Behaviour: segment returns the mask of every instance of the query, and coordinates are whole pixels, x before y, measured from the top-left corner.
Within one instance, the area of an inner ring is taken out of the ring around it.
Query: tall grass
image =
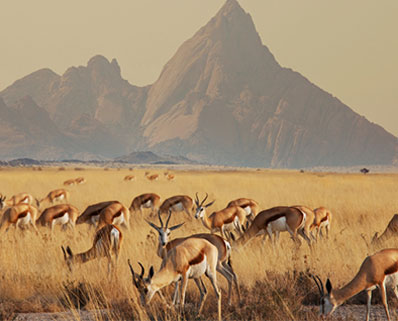
[[[70,202],[82,211],[89,205],[104,200],[118,200],[129,206],[132,199],[139,194],[147,192],[157,193],[164,199],[172,195],[185,194],[193,197],[197,191],[202,199],[207,192],[210,200],[217,200],[209,211],[222,209],[230,200],[241,197],[249,197],[258,201],[262,209],[280,205],[305,205],[312,207],[325,206],[333,211],[332,231],[330,240],[317,243],[311,251],[305,243],[298,249],[287,235],[282,234],[280,246],[275,250],[260,238],[253,240],[245,249],[234,249],[232,260],[243,294],[243,304],[238,305],[234,296],[233,306],[228,307],[225,299],[227,284],[222,276],[217,276],[223,291],[223,318],[232,320],[245,319],[260,320],[315,319],[315,312],[302,304],[315,304],[317,300],[316,288],[307,275],[308,271],[320,275],[322,279],[330,277],[335,286],[342,285],[354,276],[364,258],[374,250],[369,249],[364,239],[370,240],[376,230],[381,232],[398,208],[398,174],[371,175],[315,173],[301,173],[293,171],[226,171],[222,172],[201,170],[189,171],[173,171],[177,178],[172,182],[165,180],[162,169],[148,169],[153,173],[161,173],[159,181],[150,182],[144,176],[145,169],[134,170],[136,181],[124,182],[124,176],[132,173],[126,170],[113,170],[87,169],[78,172],[70,169],[60,171],[55,168],[46,168],[41,171],[33,171],[29,169],[9,169],[0,171],[0,192],[8,196],[21,192],[27,192],[38,198],[43,198],[50,190],[62,187],[63,181],[83,175],[87,180],[86,184],[66,188],[71,192]],[[162,261],[156,256],[157,235],[138,213],[133,213],[130,230],[123,230],[124,240],[116,275],[108,275],[106,259],[92,261],[80,266],[76,266],[72,274],[67,271],[60,245],[69,245],[75,253],[90,249],[94,231],[85,226],[78,226],[75,231],[64,232],[56,230],[52,239],[11,229],[8,233],[0,236],[0,317],[6,318],[16,312],[53,312],[72,310],[76,319],[80,318],[77,310],[81,308],[95,311],[94,318],[98,320],[121,319],[146,319],[173,320],[181,318],[195,319],[199,294],[194,285],[190,284],[188,290],[186,312],[182,315],[155,298],[147,311],[140,306],[136,290],[132,285],[130,273],[126,262],[129,257],[138,271],[138,260],[148,269],[153,264],[157,269]],[[208,232],[201,223],[183,213],[173,215],[171,224],[187,221],[182,228],[173,232],[172,238],[199,232]],[[207,320],[216,319],[217,313],[213,290],[208,286],[209,293],[202,318]],[[395,247],[396,240],[392,240],[384,246]],[[170,298],[172,289],[166,289],[166,295]],[[42,228],[43,235],[49,232]]]

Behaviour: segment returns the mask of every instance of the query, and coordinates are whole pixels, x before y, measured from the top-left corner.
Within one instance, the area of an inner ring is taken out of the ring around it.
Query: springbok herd
[[[0,233],[6,233],[11,226],[24,230],[31,227],[35,233],[40,234],[38,227],[48,228],[52,237],[55,225],[61,225],[63,229],[74,228],[76,224],[88,224],[96,228],[92,247],[84,253],[74,254],[69,246],[61,249],[70,272],[76,263],[82,263],[105,256],[108,260],[108,272],[110,273],[117,263],[123,239],[122,228],[130,229],[130,215],[144,215],[143,210],[150,209],[147,222],[158,234],[158,244],[156,252],[163,262],[157,272],[151,265],[147,277],[143,266],[140,262],[141,273],[135,273],[132,263],[128,260],[134,286],[139,290],[142,306],[148,304],[156,293],[165,300],[160,290],[172,283],[176,284],[172,304],[179,305],[183,310],[188,279],[193,279],[200,292],[200,298],[198,315],[202,312],[207,292],[201,277],[205,275],[211,282],[218,304],[218,319],[221,320],[221,293],[217,281],[217,271],[228,281],[228,305],[232,300],[232,288],[235,287],[237,298],[241,302],[238,279],[231,263],[232,246],[238,249],[245,247],[248,242],[258,236],[263,235],[264,239],[269,238],[274,248],[278,247],[279,233],[287,231],[297,246],[301,246],[301,239],[305,240],[310,248],[323,237],[327,242],[333,217],[331,211],[323,207],[312,209],[303,205],[291,206],[280,206],[260,211],[259,204],[253,199],[241,198],[230,201],[224,209],[209,214],[208,210],[215,201],[208,201],[208,194],[201,200],[197,192],[194,200],[188,195],[178,195],[170,197],[161,202],[160,196],[154,193],[141,194],[134,198],[128,208],[118,201],[106,201],[90,205],[81,213],[74,206],[69,204],[70,193],[64,189],[57,189],[50,192],[43,198],[39,200],[26,193],[17,194],[8,199],[0,194],[1,225]],[[320,314],[329,315],[341,304],[364,289],[367,294],[367,305],[366,320],[369,320],[372,290],[378,286],[388,320],[390,320],[385,287],[391,287],[398,299],[398,249],[384,249],[366,258],[355,277],[346,285],[339,289],[334,289],[328,279],[325,286],[317,275],[312,276],[320,293]],[[173,212],[182,212],[201,221],[209,233],[196,234],[176,239],[170,239],[171,232],[181,227],[185,222],[172,226],[168,226]],[[398,232],[398,214],[395,214],[382,236],[375,235],[371,243],[380,244]],[[86,180],[81,177],[65,181],[65,185],[83,184]],[[135,176],[129,175],[124,180],[133,180]],[[174,175],[165,177],[170,180],[174,179]],[[148,174],[150,180],[156,179]],[[155,218],[159,223],[152,222]]]

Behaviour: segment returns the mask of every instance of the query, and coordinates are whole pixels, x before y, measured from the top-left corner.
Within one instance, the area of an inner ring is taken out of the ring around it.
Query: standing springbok
[[[127,175],[124,177],[124,181],[134,181],[135,179],[135,175]]]
[[[243,227],[246,221],[246,217],[247,213],[244,209],[238,206],[232,206],[216,212],[214,212],[209,216],[207,215],[206,208],[212,205],[216,201],[213,201],[205,205],[204,204],[208,197],[208,195],[206,192],[206,196],[200,203],[196,192],[196,197],[195,201],[196,207],[195,219],[201,218],[204,226],[209,229],[211,233],[216,233],[214,232],[219,231],[222,237],[229,239],[229,234],[226,232],[233,230],[237,230],[242,236],[243,232]]]
[[[97,226],[97,230],[101,229],[103,226],[111,224],[116,225],[121,225],[128,229],[129,229],[130,225],[129,221],[130,217],[130,213],[128,209],[124,205],[119,202],[114,202],[106,207],[100,212]]]
[[[75,179],[69,179],[65,181],[64,180],[63,185],[68,186],[72,186],[76,184]]]
[[[75,263],[84,263],[94,259],[103,257],[107,257],[108,261],[108,272],[110,272],[112,266],[115,267],[117,263],[119,255],[122,242],[122,233],[118,227],[111,224],[103,227],[96,232],[93,243],[92,247],[88,250],[84,252],[74,255],[68,245],[65,250],[63,246],[61,247],[64,255],[64,258],[70,271],[72,272],[72,265]],[[115,255],[115,262],[113,263],[112,259],[112,255]]]
[[[195,234],[187,237],[177,238],[169,241],[171,231],[175,230],[182,226],[184,223],[179,224],[168,228],[169,221],[172,213],[170,212],[165,225],[164,225],[160,215],[158,215],[160,224],[160,227],[151,222],[147,221],[147,223],[157,231],[159,235],[157,253],[160,258],[165,259],[171,249],[182,243],[182,242],[188,238],[201,238],[205,239],[217,247],[218,253],[218,258],[217,271],[225,277],[228,283],[228,304],[231,304],[232,282],[235,284],[239,302],[241,302],[240,294],[237,277],[231,265],[231,245],[224,239],[218,235],[205,233]],[[173,303],[174,305],[178,294],[178,286],[176,285]],[[195,281],[202,295],[201,287],[195,279]],[[202,288],[206,289],[202,281],[200,280]]]
[[[29,205],[33,204],[34,199],[33,196],[27,193],[20,193],[15,195],[14,195],[8,200],[6,200],[6,196],[1,195],[0,193],[0,210],[1,210],[6,207],[21,204],[29,204]]]
[[[188,238],[180,244],[172,249],[162,263],[159,271],[155,273],[152,265],[148,277],[144,279],[144,269],[140,276],[134,272],[133,268],[129,262],[130,269],[132,274],[134,284],[139,291],[141,296],[141,300],[144,305],[150,302],[156,292],[168,285],[181,280],[180,289],[180,303],[183,310],[184,308],[186,290],[189,278],[197,279],[204,274],[208,277],[212,284],[218,303],[218,320],[221,321],[221,292],[218,287],[216,271],[218,260],[218,251],[216,247],[205,239],[197,238]],[[198,316],[200,314],[204,305],[205,294],[199,304]]]
[[[241,238],[236,241],[240,245],[244,245],[256,236],[267,233],[274,245],[279,240],[279,233],[285,231],[289,232],[295,242],[301,243],[298,237],[298,235],[302,236],[310,245],[311,241],[304,231],[306,216],[304,212],[294,207],[276,207],[262,211],[256,216],[251,225]],[[273,238],[273,233],[276,236]]]
[[[147,179],[151,181],[155,181],[159,179],[159,174],[155,174],[149,175],[150,174],[146,175],[145,175]]]
[[[151,208],[151,214],[157,212],[159,208],[160,202],[160,196],[154,193],[147,193],[139,195],[133,199],[129,209],[131,212],[135,212],[139,211],[141,215],[143,214],[142,209],[145,208]]]
[[[259,206],[257,202],[255,200],[247,198],[241,198],[230,201],[227,205],[227,207],[236,206],[242,207],[247,213],[247,216],[248,220],[252,221],[259,211]]]
[[[167,213],[169,213],[169,211],[175,212],[179,212],[183,211],[189,216],[191,216],[193,211],[193,202],[192,198],[186,195],[177,195],[168,198],[163,202],[159,208],[159,210],[160,214]]]
[[[372,245],[378,245],[383,243],[390,239],[390,238],[395,236],[396,238],[398,235],[398,214],[394,214],[394,215],[388,224],[385,230],[382,234],[383,235],[378,236],[378,232],[375,233],[371,241]]]
[[[83,177],[79,177],[75,179],[75,183],[79,185],[82,184],[86,183],[88,181]]]
[[[365,289],[367,294],[366,321],[370,320],[369,319],[371,303],[372,291],[378,287],[380,291],[382,301],[388,321],[390,318],[387,300],[386,286],[391,287],[394,291],[395,296],[398,298],[398,249],[384,249],[366,258],[363,262],[358,272],[351,281],[340,289],[333,289],[332,285],[329,278],[326,283],[327,294],[325,293],[323,284],[319,277],[314,278],[321,296],[320,305],[320,315],[329,315],[333,313],[335,309],[347,300]]]
[[[63,229],[69,226],[73,228],[75,227],[75,223],[79,214],[79,212],[77,208],[69,204],[60,204],[48,208],[44,210],[40,216],[36,221],[36,225],[47,226],[51,228],[51,235],[55,225],[62,225]]]
[[[38,211],[35,207],[28,204],[20,204],[13,206],[6,209],[1,219],[0,232],[8,231],[10,225],[24,229],[28,227],[32,227],[37,233],[37,229],[34,223],[36,219]]]
[[[45,198],[41,199],[40,202],[37,198],[36,201],[37,207],[40,208],[41,204],[45,202],[50,202],[48,203],[54,204],[54,202],[59,202],[63,201],[68,202],[70,194],[69,191],[68,191],[64,189],[55,189],[57,190],[50,191]]]
[[[291,206],[298,209],[306,215],[304,228],[304,232],[311,240],[312,241],[316,241],[316,239],[313,234],[312,232],[314,219],[315,219],[315,215],[314,210],[313,211],[310,207],[301,205],[294,205],[296,206]]]
[[[322,229],[325,228],[326,232],[326,236],[328,239],[332,217],[332,212],[324,207],[320,207],[314,210],[314,215],[315,215],[313,223],[311,226],[311,231],[315,230],[316,236],[317,240],[319,236],[323,237]]]
[[[112,204],[117,202],[119,201],[114,200],[112,201],[107,201],[94,204],[87,207],[80,216],[76,219],[76,224],[82,224],[86,223],[92,226],[96,226],[98,222],[99,218],[99,215],[103,209]]]

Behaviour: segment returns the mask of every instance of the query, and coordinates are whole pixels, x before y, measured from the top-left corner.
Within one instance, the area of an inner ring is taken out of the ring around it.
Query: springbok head
[[[128,263],[132,275],[133,283],[139,292],[140,294],[141,303],[145,306],[148,301],[150,300],[153,295],[152,293],[148,293],[150,292],[148,288],[150,286],[151,280],[154,274],[154,270],[153,266],[151,266],[149,272],[148,277],[144,277],[145,270],[143,266],[139,261],[138,263],[141,268],[141,274],[139,274],[135,273],[133,268],[130,262],[130,259],[128,259]]]
[[[158,226],[151,222],[147,221],[147,223],[157,231],[159,235],[159,241],[162,246],[165,246],[169,241],[169,237],[171,233],[171,231],[175,230],[181,227],[184,223],[184,222],[171,227],[168,227],[172,212],[169,209],[169,214],[165,225],[164,225],[159,211],[158,210],[158,214],[160,225],[161,226]]]
[[[198,193],[196,193],[195,203],[196,207],[195,218],[201,218],[204,216],[205,210],[208,206],[209,207],[214,204],[215,200],[205,205],[204,204],[206,201],[208,197],[208,193],[206,193],[206,197],[200,202],[198,197]]]
[[[316,284],[320,294],[320,310],[319,314],[321,315],[325,315],[326,316],[331,314],[337,307],[338,306],[332,292],[332,287],[331,283],[329,279],[327,279],[326,286],[327,293],[325,293],[325,291],[323,283],[319,277],[320,276],[312,276]]]

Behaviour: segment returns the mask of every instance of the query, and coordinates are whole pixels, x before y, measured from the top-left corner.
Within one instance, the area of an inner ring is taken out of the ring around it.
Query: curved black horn
[[[323,284],[321,280],[318,276],[311,275],[311,276],[315,282],[318,289],[320,293],[321,297],[324,296],[324,288]]]
[[[208,193],[206,193],[206,195],[202,202],[201,202],[200,206],[202,206],[204,204],[208,197]]]
[[[165,226],[167,229],[172,213],[172,212],[169,208],[169,214],[166,222],[166,226]]]
[[[198,192],[196,192],[195,196],[196,195],[195,203],[198,207],[199,203]]]
[[[159,227],[163,228],[164,226],[163,222],[161,218],[160,210],[158,210],[158,216],[161,226]]]
[[[130,259],[128,259],[128,265],[129,265],[133,280],[134,283],[137,288],[138,288],[138,285],[135,277],[135,273],[132,266],[130,262]]]
[[[140,278],[143,278],[145,270],[143,266],[140,262],[138,262],[139,266],[140,264],[141,270]]]

